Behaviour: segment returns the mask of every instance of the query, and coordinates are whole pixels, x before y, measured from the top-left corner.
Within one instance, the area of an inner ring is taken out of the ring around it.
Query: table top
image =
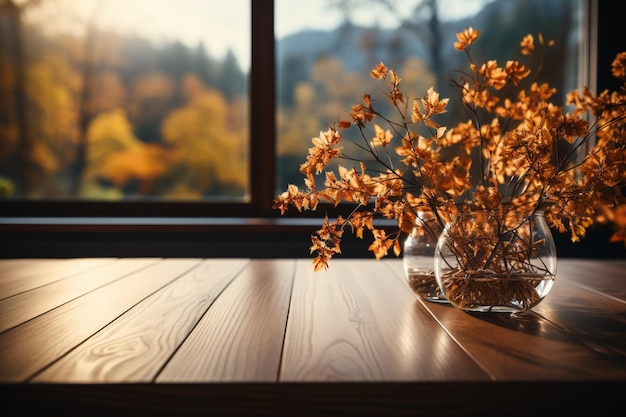
[[[411,291],[403,273],[401,259],[333,259],[327,271],[313,272],[311,259],[82,258],[78,259],[0,259],[0,387],[14,398],[59,398],[97,387],[112,398],[123,388],[126,399],[150,397],[154,409],[154,398],[178,397],[184,386],[187,404],[217,405],[220,401],[243,408],[241,399],[253,400],[249,409],[259,415],[258,402],[264,402],[268,415],[280,415],[286,405],[302,404],[305,398],[341,410],[339,398],[349,398],[361,404],[360,416],[395,404],[436,406],[436,399],[467,386],[459,398],[467,408],[478,392],[498,393],[503,402],[538,390],[580,408],[621,394],[626,378],[626,260],[594,260],[560,259],[555,284],[548,296],[530,312],[521,314],[489,313],[467,313],[448,305],[422,301]],[[267,407],[267,398],[281,398],[282,408]],[[560,397],[556,388],[565,386],[572,388]],[[599,393],[590,394],[589,387],[602,387]]]

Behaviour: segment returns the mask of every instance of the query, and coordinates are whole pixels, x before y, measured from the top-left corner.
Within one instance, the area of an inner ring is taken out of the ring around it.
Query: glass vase
[[[434,268],[434,259],[435,251],[439,237],[443,229],[432,212],[419,212],[416,223],[410,235],[406,238],[403,248],[403,262],[405,274],[412,290],[423,299],[433,302],[447,303],[446,299],[439,287],[436,280]]]
[[[466,311],[495,312],[519,312],[528,310],[537,305],[551,290],[556,275],[557,263],[556,250],[552,234],[541,211],[529,215],[516,211],[498,210],[496,211],[477,211],[460,214],[448,224],[439,238],[434,259],[435,273],[438,284],[451,304]]]

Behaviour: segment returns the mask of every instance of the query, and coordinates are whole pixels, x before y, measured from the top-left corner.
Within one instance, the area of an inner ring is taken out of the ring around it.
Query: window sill
[[[2,217],[0,221],[0,231],[5,232],[74,232],[123,232],[178,231],[192,233],[219,231],[267,232],[278,229],[296,231],[314,228],[318,228],[321,223],[320,219],[310,218],[261,218],[239,217],[101,217]]]
[[[86,257],[229,257],[265,258],[274,257],[310,257],[310,235],[320,228],[323,221],[319,218],[269,218],[223,217],[202,218],[164,217],[0,217],[0,258]],[[367,249],[370,239],[357,239],[350,233],[345,233],[340,256],[361,258],[374,256]],[[380,225],[384,227],[394,226],[392,221],[381,221]]]
[[[49,257],[58,258],[81,257],[185,257],[308,258],[314,257],[310,251],[310,235],[320,228],[322,222],[321,218],[301,217],[259,218],[254,217],[0,217],[0,258],[38,258]],[[608,242],[612,231],[609,226],[598,226],[589,230],[586,238],[577,243],[570,242],[569,235],[553,233],[559,257],[612,258],[626,258],[626,250],[623,244]],[[348,230],[344,235],[341,248],[342,252],[336,257],[351,258],[373,258],[372,253],[368,249],[372,238],[367,233],[363,239],[358,239]],[[380,220],[376,224],[389,232],[395,229],[395,222]]]

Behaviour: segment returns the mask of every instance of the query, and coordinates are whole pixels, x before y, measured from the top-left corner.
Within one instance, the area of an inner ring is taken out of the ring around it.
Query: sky
[[[203,41],[207,51],[214,57],[221,59],[229,48],[235,53],[242,69],[247,70],[250,64],[249,44],[250,40],[249,23],[250,19],[249,0],[55,0],[43,2],[45,9],[31,17],[52,27],[56,30],[80,32],[85,28],[79,22],[94,18],[101,28],[140,35],[157,42],[179,40],[193,48]],[[341,22],[342,16],[337,10],[328,10],[327,0],[276,0],[275,34],[278,39],[303,29],[332,29]],[[443,21],[474,14],[489,0],[440,0]],[[353,16],[353,23],[374,24],[373,16],[385,28],[398,23],[383,14],[367,10]],[[414,1],[398,1],[402,5],[412,7]]]
[[[208,52],[215,58],[222,58],[229,48],[234,51],[243,69],[249,68],[250,20],[249,0],[230,0],[226,1],[206,0],[49,0],[42,3],[45,8],[30,17],[49,26],[51,31],[73,32],[77,34],[84,34],[84,24],[79,22],[95,21],[101,29],[112,30],[119,33],[134,34],[150,39],[156,43],[179,40],[192,47],[197,46],[199,42],[203,42]]]
[[[275,20],[276,34],[278,38],[306,28],[311,29],[334,28],[341,22],[341,14],[336,11],[328,11],[327,0],[275,0],[277,12]],[[475,14],[487,3],[494,0],[438,0],[440,17],[443,20],[454,20]],[[370,9],[353,15],[353,23],[373,24],[377,18],[379,24],[383,27],[397,26],[398,21],[387,14],[380,13],[382,9],[377,9],[373,14]],[[417,0],[397,0],[398,7],[408,13],[414,8]]]

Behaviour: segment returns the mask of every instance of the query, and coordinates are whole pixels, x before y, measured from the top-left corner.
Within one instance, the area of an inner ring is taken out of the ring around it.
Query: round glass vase
[[[529,310],[542,301],[552,288],[556,274],[557,258],[553,237],[542,212],[536,212],[530,215],[516,211],[496,210],[461,213],[446,226],[438,241],[434,262],[436,279],[440,287],[451,304],[466,311],[514,313]]]
[[[447,303],[446,299],[439,287],[436,280],[434,269],[434,259],[435,251],[439,237],[443,229],[432,212],[419,212],[416,223],[410,235],[407,236],[403,246],[403,263],[405,275],[412,290],[423,299],[429,301],[434,302]]]

